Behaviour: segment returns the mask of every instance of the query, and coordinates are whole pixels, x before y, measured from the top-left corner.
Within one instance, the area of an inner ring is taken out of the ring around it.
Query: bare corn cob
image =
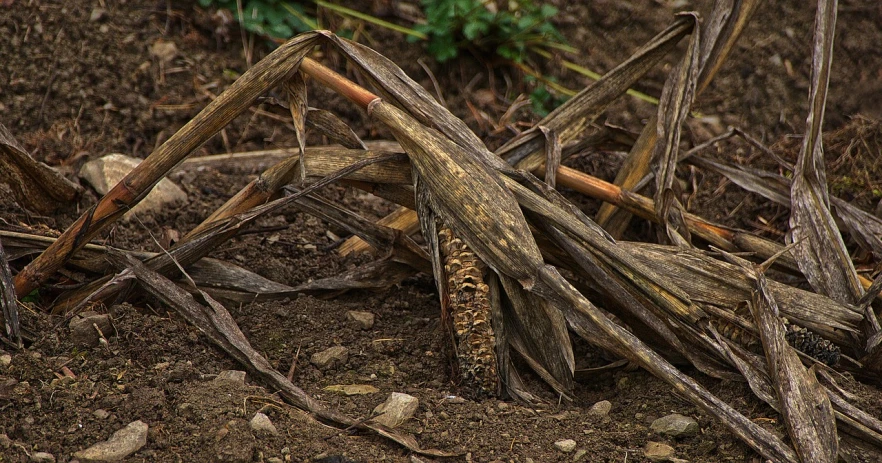
[[[489,297],[489,289],[483,278],[483,272],[485,265],[465,243],[454,235],[449,228],[443,226],[439,228],[439,246],[446,276],[446,306],[442,309],[451,321],[459,369],[465,381],[477,387],[481,392],[495,396],[498,392],[497,360],[495,350],[495,337],[491,322],[491,309]]]
[[[814,332],[791,322],[785,317],[781,317],[785,327],[785,339],[790,346],[810,357],[829,366],[835,366],[839,362],[841,354],[838,346]],[[735,324],[727,321],[717,320],[714,325],[721,335],[749,349],[756,350],[760,345],[758,337],[751,332]],[[735,311],[737,316],[750,318],[750,313],[746,305],[739,305]]]

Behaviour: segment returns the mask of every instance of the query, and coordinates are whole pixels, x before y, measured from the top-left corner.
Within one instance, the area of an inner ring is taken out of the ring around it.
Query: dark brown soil
[[[643,461],[647,441],[666,442],[675,448],[677,458],[706,462],[757,462],[761,459],[720,425],[647,372],[616,369],[578,383],[573,404],[561,403],[535,378],[526,378],[549,405],[535,408],[496,399],[479,399],[453,379],[431,277],[419,274],[384,292],[356,292],[326,300],[310,297],[229,307],[247,338],[284,374],[294,365],[294,382],[327,406],[363,419],[392,392],[406,392],[421,400],[415,418],[402,426],[425,446],[460,454],[453,462]],[[24,351],[9,351],[11,363],[0,370],[0,461],[25,462],[36,452],[50,452],[61,463],[136,419],[150,424],[147,444],[126,461],[306,461],[340,454],[354,461],[418,461],[400,446],[374,436],[356,435],[320,424],[248,378],[245,384],[212,381],[222,370],[243,369],[168,308],[150,299],[131,297],[129,303],[95,308],[112,316],[114,329],[100,347],[75,346],[64,320],[32,311],[25,316],[38,338]],[[244,48],[239,29],[188,2],[107,1],[105,14],[94,13],[105,1],[80,6],[59,1],[0,0],[0,120],[34,156],[74,178],[83,162],[117,151],[143,159],[226,87],[268,50],[259,38]],[[697,143],[735,124],[769,143],[803,131],[807,102],[814,7],[794,1],[766,3],[760,10],[716,80],[699,100],[696,110],[705,117],[691,121],[685,139]],[[290,286],[336,274],[365,260],[341,257],[331,248],[341,231],[292,209],[257,223],[276,232],[247,234],[222,245],[213,255]],[[584,52],[566,58],[601,73],[612,68],[670,22],[675,9],[707,12],[709,2],[631,2],[560,2],[559,27],[570,43]],[[882,7],[869,2],[841,2],[826,127],[841,127],[855,114],[882,118],[882,56],[878,52]],[[494,148],[537,119],[523,109],[507,119],[502,118],[514,99],[531,88],[514,69],[467,56],[442,66],[425,57],[448,106]],[[246,165],[220,169],[184,169],[172,177],[190,195],[188,204],[116,225],[97,241],[130,250],[158,250],[151,237],[165,227],[186,233],[259,173]],[[780,239],[788,211],[758,199],[708,173],[693,172],[695,211],[708,218]],[[199,149],[195,155],[295,146],[292,124],[249,111]],[[872,162],[831,155],[840,195],[873,209],[882,195],[879,152]],[[12,202],[5,187],[0,186],[0,229],[57,235],[98,197],[88,191],[78,205],[51,217],[35,216]],[[373,27],[359,28],[359,41],[378,48],[433,93],[433,83],[418,61],[425,53],[398,34]],[[716,381],[689,370],[711,391],[772,431],[783,434],[779,416],[752,396],[744,384]],[[385,135],[359,112],[329,92],[313,88],[310,104],[337,112],[368,140]],[[625,97],[604,114],[607,121],[637,133],[655,106]],[[674,441],[651,432],[651,421],[672,412],[694,417],[701,427],[698,435]],[[377,219],[392,206],[343,187],[329,187],[322,194]],[[600,177],[613,178],[620,158],[613,151],[579,155],[568,162]],[[309,363],[310,355],[338,344],[350,349],[347,364],[324,372]],[[636,86],[639,90],[657,96],[676,54]],[[253,432],[247,423],[257,410],[267,414],[280,432],[276,437]],[[346,397],[323,388],[340,384],[372,384],[380,393]],[[360,331],[345,319],[347,310],[370,311],[377,316],[374,328]],[[578,343],[577,367],[600,366],[609,361],[590,347]],[[775,165],[739,144],[720,152],[729,159]],[[579,89],[591,82],[538,62],[570,88]],[[163,41],[173,43],[178,53],[165,64],[149,51]],[[598,419],[587,412],[591,405],[604,399],[613,403],[610,415]],[[869,402],[882,400],[879,390],[855,384],[853,388]],[[577,451],[565,455],[553,446],[560,439],[575,439]],[[354,26],[327,12],[321,17],[329,28]],[[285,110],[265,103],[259,109],[285,117]],[[629,235],[645,237],[645,224],[636,223]],[[36,305],[48,308],[53,292],[48,289]],[[587,211],[596,211],[597,203],[581,199]]]

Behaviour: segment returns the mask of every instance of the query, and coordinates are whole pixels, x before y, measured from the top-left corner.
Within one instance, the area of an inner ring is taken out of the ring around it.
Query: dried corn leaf
[[[332,202],[314,195],[302,195],[295,201],[295,206],[307,213],[345,229],[369,243],[383,254],[393,256],[396,261],[407,264],[415,270],[428,272],[432,270],[427,264],[429,257],[425,251],[408,236],[401,233],[397,230],[381,226],[350,211]],[[288,190],[297,194],[297,190],[289,187]]]
[[[700,72],[697,87],[698,94],[708,85],[728,56],[744,28],[760,2],[756,0],[741,1],[725,0],[716,0],[703,28],[702,36],[700,40],[701,48],[699,59]],[[649,166],[657,141],[657,132],[658,114],[650,119],[619,171],[614,183],[621,186],[623,190],[631,190],[649,171]],[[616,207],[610,204],[603,204],[597,215],[597,221],[615,237],[621,236],[630,220],[630,214],[623,211],[617,211]]]
[[[734,183],[748,191],[758,194],[777,203],[790,207],[790,198],[789,193],[791,186],[791,180],[775,173],[749,167],[730,164],[720,160],[713,160],[695,155],[687,161],[703,168],[714,171],[724,176]],[[882,258],[882,219],[875,216],[839,198],[830,196],[831,211],[844,226],[854,240],[864,249],[871,252],[878,258]]]
[[[505,163],[491,153],[482,142],[468,127],[463,121],[455,117],[441,105],[421,86],[410,78],[397,66],[392,61],[366,46],[344,39],[325,31],[325,38],[344,55],[376,89],[386,102],[404,110],[424,126],[434,128],[463,149],[468,149],[474,156],[478,156],[486,164],[499,168],[505,168]],[[358,102],[365,107],[370,101]]]
[[[190,170],[202,167],[210,167],[222,172],[235,173],[249,173],[262,171],[292,156],[299,156],[297,148],[282,148],[278,149],[252,151],[200,156],[188,158],[177,167],[181,170]],[[389,151],[394,152],[401,152],[398,143],[383,140],[367,142],[368,149],[377,152]],[[309,157],[311,152],[334,151],[340,150],[339,147],[331,146],[307,147],[306,158],[307,167],[310,165]]]
[[[295,286],[294,291],[321,295],[323,297],[333,297],[349,290],[362,289],[380,290],[388,288],[415,274],[412,266],[395,260],[389,255],[346,271],[331,277],[318,279]]]
[[[153,257],[145,263],[151,269],[163,275],[176,271],[178,264],[186,267],[197,261],[245,228],[259,217],[295,202],[300,196],[311,193],[372,163],[388,160],[396,155],[382,155],[360,161],[336,172],[309,186],[298,193],[257,206],[247,211],[212,222],[197,233],[189,235],[175,244],[168,252]],[[64,295],[54,304],[53,313],[63,313],[82,304],[85,298],[106,299],[116,294],[124,288],[120,285],[103,287],[100,293],[94,292],[107,281],[107,277]]]
[[[699,58],[700,42],[699,23],[694,14],[690,14],[696,25],[682,61],[665,83],[659,104],[656,131],[658,139],[652,157],[658,165],[655,196],[656,214],[665,230],[669,241],[687,247],[690,235],[682,216],[683,208],[672,189],[674,185],[682,123],[688,115],[693,102],[700,64]]]
[[[368,150],[368,147],[347,124],[330,111],[314,108],[310,108],[306,118],[306,125],[315,129],[326,136],[333,141],[347,148]]]
[[[775,388],[787,429],[800,460],[804,462],[836,462],[839,445],[833,408],[825,390],[818,381],[813,369],[806,370],[793,348],[785,340],[785,329],[779,315],[779,308],[761,268],[729,255],[727,259],[736,261],[754,285],[750,309],[756,323],[767,361],[769,375]]]
[[[512,346],[524,357],[528,359],[528,364],[560,394],[570,400],[573,386],[573,373],[575,369],[575,360],[565,320],[560,310],[549,302],[525,291],[511,278],[500,274],[500,280],[504,289],[505,299],[503,306],[505,313],[503,320],[511,338]]]
[[[536,128],[524,132],[497,150],[497,154],[509,163],[526,170],[531,171],[541,163],[545,138],[538,127],[543,127],[556,133],[562,145],[583,135],[585,128],[601,114],[606,108],[652,68],[677,45],[680,39],[691,31],[694,24],[690,18],[677,18],[670,26],[657,35],[625,61],[546,116],[538,123]],[[529,155],[530,161],[524,161]]]
[[[80,187],[66,179],[59,173],[44,163],[35,161],[15,139],[4,125],[0,123],[0,182],[9,185],[17,202],[25,207],[44,214],[50,213],[62,206],[69,204],[74,201],[81,191]]]
[[[93,206],[82,214],[48,249],[15,276],[16,293],[20,297],[30,292],[48,279],[78,250],[143,198],[155,184],[196,149],[254,103],[260,95],[287,79],[299,63],[301,58],[312,49],[319,37],[318,33],[313,32],[299,35],[282,45],[246,72],[225,91],[151,154]]]
[[[22,348],[22,340],[19,322],[18,305],[8,259],[2,244],[2,239],[0,239],[0,307],[2,315],[2,320],[5,330],[5,338],[2,339],[17,348]]]
[[[836,0],[819,0],[815,23],[811,86],[809,98],[810,108],[806,123],[805,135],[794,173],[794,180],[791,186],[791,203],[790,232],[788,239],[796,244],[792,251],[804,275],[815,290],[843,303],[855,304],[860,298],[862,291],[852,262],[830,212],[826,181],[821,130],[828,86],[836,19]],[[879,331],[879,323],[874,319],[864,327],[864,334],[867,338]]]
[[[377,99],[369,108],[371,116],[387,125],[408,154],[414,168],[429,194],[429,203],[435,213],[493,269],[516,279],[526,288],[533,287],[536,269],[543,264],[541,255],[517,203],[498,176],[493,173],[472,154],[432,129],[425,127],[394,106]]]
[[[540,282],[567,302],[561,308],[566,311],[566,319],[576,321],[582,318],[583,322],[596,327],[594,331],[607,340],[598,341],[594,338],[586,338],[590,343],[609,343],[619,346],[619,352],[648,371],[672,385],[681,394],[719,420],[732,432],[764,457],[776,461],[795,461],[796,455],[790,448],[774,435],[750,420],[712,394],[691,378],[685,375],[633,335],[607,318],[559,274],[553,267],[545,266],[539,272]]]
[[[302,73],[294,73],[289,79],[284,82],[284,87],[287,93],[289,109],[291,114],[295,130],[295,134],[299,149],[299,162],[300,180],[302,183],[305,179],[304,163],[306,118],[309,109],[306,84]]]
[[[210,258],[203,258],[188,268],[188,273],[197,287],[209,293],[214,297],[239,303],[250,303],[271,300],[277,300],[296,295],[295,288],[266,278],[249,270],[229,262]]]
[[[688,250],[674,247],[632,242],[619,242],[623,247],[659,272],[665,272],[666,277],[688,294],[692,300],[725,308],[734,308],[740,303],[751,300],[752,285],[738,268],[714,258],[699,250]],[[841,304],[827,297],[769,280],[769,287],[782,312],[787,318],[839,344],[848,345],[852,335],[856,333],[862,316],[854,307]]]

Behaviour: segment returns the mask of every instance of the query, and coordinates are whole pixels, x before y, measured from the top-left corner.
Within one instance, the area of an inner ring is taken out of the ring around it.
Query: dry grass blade
[[[174,309],[232,357],[256,374],[263,381],[278,391],[285,401],[314,415],[328,422],[345,427],[367,428],[400,444],[410,450],[422,454],[437,456],[453,456],[447,453],[436,450],[421,449],[414,437],[374,424],[357,422],[353,419],[326,408],[316,401],[281,374],[258,352],[252,347],[227,310],[204,292],[199,293],[207,305],[199,304],[192,295],[169,280],[148,268],[138,260],[127,256],[121,256],[114,252],[109,254],[118,266],[134,273],[138,281],[148,292]]]
[[[50,213],[62,206],[69,204],[76,199],[81,190],[79,186],[69,181],[56,171],[44,163],[35,161],[14,138],[4,125],[0,123],[0,182],[9,185],[17,202],[27,208],[40,213]]]
[[[305,149],[306,125],[307,114],[309,110],[308,104],[306,83],[301,73],[294,73],[284,84],[288,99],[289,110],[294,124],[296,138],[299,149],[300,182],[305,181],[304,160]]]
[[[756,0],[740,1],[716,0],[706,23],[700,40],[701,50],[699,59],[700,71],[697,87],[698,94],[708,85],[730,53],[741,33],[760,2]],[[614,183],[625,190],[630,190],[648,173],[651,158],[658,140],[657,128],[658,115],[649,120],[618,174]],[[603,204],[597,216],[597,221],[615,237],[620,237],[630,220],[630,215],[616,210],[615,205]]]
[[[836,0],[819,0],[815,24],[811,91],[809,96],[810,108],[806,123],[806,132],[795,169],[791,192],[790,240],[796,244],[793,251],[801,270],[814,289],[840,302],[854,304],[862,297],[862,289],[853,264],[830,211],[825,172],[821,130],[828,86],[836,19]],[[870,310],[862,326],[863,338],[859,347],[866,354],[870,354],[865,343],[880,331],[880,325],[874,313]],[[881,367],[878,363],[870,368]]]
[[[2,239],[0,239],[0,308],[2,308],[2,320],[5,330],[5,337],[3,341],[8,343],[17,348],[22,348],[22,340],[19,322],[18,305],[8,259],[2,244]]]
[[[564,144],[582,135],[585,128],[603,112],[609,104],[622,94],[673,49],[680,40],[693,29],[694,21],[686,18],[678,18],[673,24],[657,35],[625,61],[588,87],[549,114],[537,124],[537,128],[526,131],[499,149],[496,153],[508,162],[526,170],[533,171],[542,162],[545,139],[539,128],[545,128],[556,133],[560,143]]]
[[[347,148],[369,150],[368,146],[362,141],[348,125],[331,112],[324,110],[314,108],[310,108],[306,117],[306,125],[319,131],[333,141]]]
[[[188,266],[202,258],[222,243],[224,243],[259,217],[294,202],[301,196],[312,192],[373,163],[387,161],[399,155],[382,155],[359,161],[325,177],[296,194],[254,207],[244,212],[211,222],[198,233],[189,235],[176,243],[167,253],[158,255],[147,262],[148,267],[162,274],[175,270],[178,265]],[[123,288],[119,286],[109,286],[102,288],[100,294],[94,292],[107,281],[106,277],[60,297],[53,307],[53,313],[63,313],[82,304],[86,298],[98,298],[94,300],[103,300],[115,295]]]
[[[695,30],[690,38],[688,47],[682,61],[666,82],[660,100],[658,111],[659,116],[657,131],[659,140],[655,147],[652,157],[660,168],[656,180],[656,191],[655,196],[656,214],[664,227],[669,241],[688,246],[689,233],[682,216],[683,210],[672,189],[674,185],[682,123],[687,117],[694,98],[700,64],[699,55],[701,33]],[[699,28],[697,18],[695,29]]]
[[[813,370],[806,370],[795,351],[785,342],[785,329],[778,315],[779,311],[776,300],[769,289],[762,267],[736,260],[755,286],[750,308],[757,325],[768,365],[768,372],[776,391],[789,435],[802,462],[836,462],[838,453],[838,440],[834,412],[826,391],[818,381]],[[730,254],[727,259],[735,260]]]
[[[431,268],[427,264],[429,257],[425,251],[408,236],[394,229],[378,225],[336,204],[315,195],[301,195],[293,205],[308,213],[344,229],[366,241],[379,250],[382,255],[393,257],[395,261],[407,264],[414,269],[420,271],[430,272]],[[289,187],[288,190],[297,194],[297,190]]]
[[[682,249],[674,247],[639,243],[621,242],[622,246],[658,272],[662,272],[693,299],[733,310],[741,301],[751,300],[752,284],[737,267],[714,258],[701,251]],[[853,307],[841,304],[825,296],[802,290],[770,280],[768,285],[784,316],[841,345],[849,345],[852,335],[857,332],[861,314]]]
[[[377,221],[375,224],[399,230],[406,235],[410,235],[419,231],[419,221],[416,212],[410,209],[404,207],[400,207],[390,214]],[[367,243],[356,236],[348,238],[337,250],[343,256],[355,253],[356,254],[371,249]]]
[[[126,210],[140,201],[160,179],[229,122],[248,108],[265,91],[284,81],[298,64],[299,58],[308,53],[320,36],[316,33],[303,34],[281,46],[246,72],[221,95],[164,143],[92,207],[81,215],[48,249],[15,276],[16,293],[20,298],[36,288],[50,277],[79,249],[123,214]]]
[[[719,160],[715,160],[694,156],[687,161],[700,167],[717,172],[744,189],[762,196],[777,203],[790,207],[791,203],[789,193],[792,184],[791,180],[778,174],[744,166],[733,165]],[[882,257],[882,219],[875,216],[842,199],[831,196],[830,203],[832,207],[831,211],[858,244],[862,248],[873,253],[877,258]],[[867,284],[861,279],[861,284],[866,288]]]

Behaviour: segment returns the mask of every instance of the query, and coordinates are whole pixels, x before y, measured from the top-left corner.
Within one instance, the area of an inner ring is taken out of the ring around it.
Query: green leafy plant
[[[504,7],[497,7],[495,3],[479,0],[421,0],[426,16],[426,24],[419,25],[414,29],[428,37],[428,51],[441,63],[457,56],[462,48],[471,47],[480,52],[493,54],[519,62],[523,61],[528,48],[532,46],[563,46],[563,38],[554,26],[548,21],[557,13],[557,9],[547,4],[537,5],[531,0],[513,0],[506,2]]]
[[[535,89],[529,95],[529,99],[534,113],[541,117],[545,117],[553,110],[569,99],[567,96],[559,94],[548,88],[548,86],[541,82],[537,82]],[[528,82],[537,80],[533,77],[527,76],[524,78]]]
[[[241,0],[242,9],[240,17],[237,0],[199,0],[199,4],[203,7],[212,6],[231,10],[236,18],[245,30],[264,36],[280,39],[287,39],[300,32],[316,29],[315,20],[305,12],[303,5],[298,3],[278,0]]]

